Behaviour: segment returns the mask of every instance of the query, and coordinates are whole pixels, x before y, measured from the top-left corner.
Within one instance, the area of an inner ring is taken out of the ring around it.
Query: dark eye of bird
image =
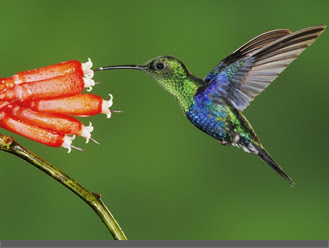
[[[157,70],[161,70],[165,68],[163,67],[165,67],[163,63],[159,62],[160,63],[157,63],[155,67],[156,67]]]

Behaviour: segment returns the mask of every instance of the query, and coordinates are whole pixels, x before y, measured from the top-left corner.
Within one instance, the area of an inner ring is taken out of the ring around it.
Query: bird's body
[[[216,98],[216,100],[212,99],[209,95],[207,91],[195,95],[193,103],[185,114],[188,119],[198,128],[204,132],[217,139],[222,145],[231,145],[240,146],[239,142],[242,138],[245,144],[249,142],[261,146],[260,142],[247,119],[243,115],[240,111],[236,110],[231,104],[224,99]]]
[[[260,93],[301,53],[314,42],[317,37],[324,31],[325,25],[310,27],[293,33],[286,29],[273,30],[258,36],[245,44],[220,62],[203,80],[192,75],[183,63],[174,57],[170,56],[162,56],[154,58],[143,65],[102,67],[96,70],[123,69],[137,69],[144,70],[148,74],[176,99],[188,120],[199,129],[218,140],[222,145],[231,145],[243,148],[247,152],[258,155],[290,184],[294,184],[291,179],[274,160],[265,149],[248,121],[242,112],[256,96]]]

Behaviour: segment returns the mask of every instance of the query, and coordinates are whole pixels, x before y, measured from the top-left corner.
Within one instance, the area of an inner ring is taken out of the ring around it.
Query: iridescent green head
[[[202,80],[198,79],[191,74],[186,67],[181,61],[176,58],[172,56],[160,56],[147,61],[145,64],[139,65],[110,66],[100,68],[95,70],[96,71],[108,70],[117,69],[132,69],[143,70],[149,75],[161,86],[168,92],[173,95],[183,109],[186,111],[193,101],[193,97],[196,92],[198,87],[202,84]]]
[[[159,56],[145,63],[146,68],[145,72],[149,75],[161,86],[167,91],[175,96],[183,85],[185,80],[189,77],[190,73],[186,67],[182,62],[175,58],[171,56]]]

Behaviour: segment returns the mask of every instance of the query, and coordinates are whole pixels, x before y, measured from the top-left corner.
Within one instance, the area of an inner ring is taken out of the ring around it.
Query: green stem
[[[1,134],[0,135],[0,150],[11,153],[21,158],[30,163],[50,176],[65,186],[77,195],[89,205],[96,212],[108,229],[112,235],[114,239],[119,240],[128,240],[119,225],[116,221],[113,216],[108,209],[101,199],[101,195],[97,193],[91,192],[86,189],[81,185],[60,170],[49,163],[35,154],[23,147],[19,144],[11,137]]]

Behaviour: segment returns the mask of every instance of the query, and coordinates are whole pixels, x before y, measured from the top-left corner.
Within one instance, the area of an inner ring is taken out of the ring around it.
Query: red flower
[[[95,73],[91,70],[92,64],[90,59],[85,64],[78,61],[70,61],[28,71],[18,73],[9,78],[4,78],[0,79],[0,127],[16,133],[30,139],[49,146],[67,148],[69,153],[73,147],[71,144],[76,135],[86,138],[86,144],[91,139],[92,125],[85,126],[78,120],[68,115],[84,117],[104,113],[109,119],[111,115],[112,97],[107,101],[96,95],[88,94],[80,94],[85,87],[90,92],[95,83],[92,78]],[[67,135],[73,135],[71,138]]]

